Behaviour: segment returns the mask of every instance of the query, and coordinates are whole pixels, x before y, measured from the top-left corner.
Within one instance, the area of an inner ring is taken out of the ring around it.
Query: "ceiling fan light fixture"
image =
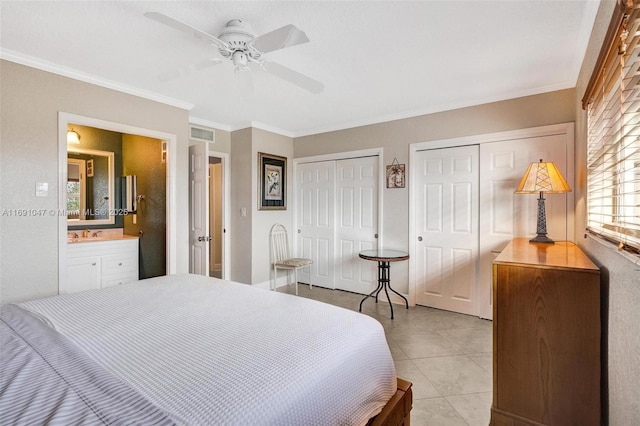
[[[236,68],[246,68],[247,63],[248,59],[246,54],[242,51],[237,51],[233,52],[232,56],[231,60],[232,58],[233,63]]]

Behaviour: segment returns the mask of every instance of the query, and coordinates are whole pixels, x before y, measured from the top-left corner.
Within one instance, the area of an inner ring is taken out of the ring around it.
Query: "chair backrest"
[[[271,261],[274,262],[283,260],[291,258],[289,248],[289,244],[287,232],[286,228],[282,224],[277,223],[272,226],[270,232],[271,254]]]

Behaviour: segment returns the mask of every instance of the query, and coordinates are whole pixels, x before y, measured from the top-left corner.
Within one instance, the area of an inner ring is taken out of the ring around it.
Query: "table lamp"
[[[554,241],[547,236],[545,205],[544,193],[561,193],[570,192],[571,189],[562,175],[553,162],[544,162],[541,158],[540,161],[531,163],[520,182],[515,194],[532,194],[539,193],[538,203],[537,224],[537,236],[529,241],[554,244]]]

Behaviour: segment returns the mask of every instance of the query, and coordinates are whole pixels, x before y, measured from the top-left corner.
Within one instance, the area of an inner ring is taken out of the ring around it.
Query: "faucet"
[[[89,231],[90,233],[89,229],[85,229],[87,230],[84,230],[82,236],[83,234],[83,238],[85,238],[89,237]]]
[[[99,236],[97,235],[103,232],[101,231],[95,231],[92,236],[95,237]]]

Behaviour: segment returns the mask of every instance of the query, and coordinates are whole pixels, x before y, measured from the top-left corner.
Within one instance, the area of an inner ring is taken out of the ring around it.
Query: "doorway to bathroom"
[[[153,267],[150,276],[176,273],[176,196],[174,179],[177,174],[177,139],[176,135],[78,115],[60,112],[58,117],[59,131],[59,164],[67,164],[68,158],[67,132],[71,125],[87,130],[84,139],[87,144],[90,139],[101,139],[96,136],[108,133],[120,140],[122,146],[132,149],[126,156],[130,159],[139,159],[140,164],[135,164],[133,160],[127,164],[127,171],[122,164],[112,172],[113,188],[106,199],[109,203],[100,208],[114,213],[111,220],[94,221],[102,227],[124,227],[125,216],[135,234],[140,235],[140,230],[144,232],[145,244],[152,248],[161,247],[161,254],[146,256],[147,259],[161,259],[162,265],[142,265],[140,277],[147,278],[146,267]],[[147,198],[145,193],[144,201],[140,200],[139,215],[118,215],[115,202],[116,188],[120,183],[120,177],[129,172],[143,176],[148,170],[150,174],[144,180],[147,186],[145,191],[157,191],[157,196]],[[79,225],[84,229],[94,225],[86,220],[81,223],[69,222],[69,218],[65,215],[58,215],[59,243],[59,287],[63,290],[67,279],[67,233],[70,226]],[[148,219],[145,230],[149,230],[157,220],[153,216],[162,216],[162,227],[155,232],[147,232],[143,229],[133,229],[144,224],[144,218]],[[59,180],[59,188],[67,188],[69,179],[67,167],[60,167]],[[65,213],[68,205],[67,191],[59,191],[58,210]],[[148,156],[153,155],[153,163],[158,163],[162,173],[150,169]],[[155,150],[150,154],[144,143],[153,145]],[[94,138],[89,138],[91,132],[97,133]],[[93,173],[97,172],[97,166],[93,166]],[[158,241],[151,241],[157,235]]]

